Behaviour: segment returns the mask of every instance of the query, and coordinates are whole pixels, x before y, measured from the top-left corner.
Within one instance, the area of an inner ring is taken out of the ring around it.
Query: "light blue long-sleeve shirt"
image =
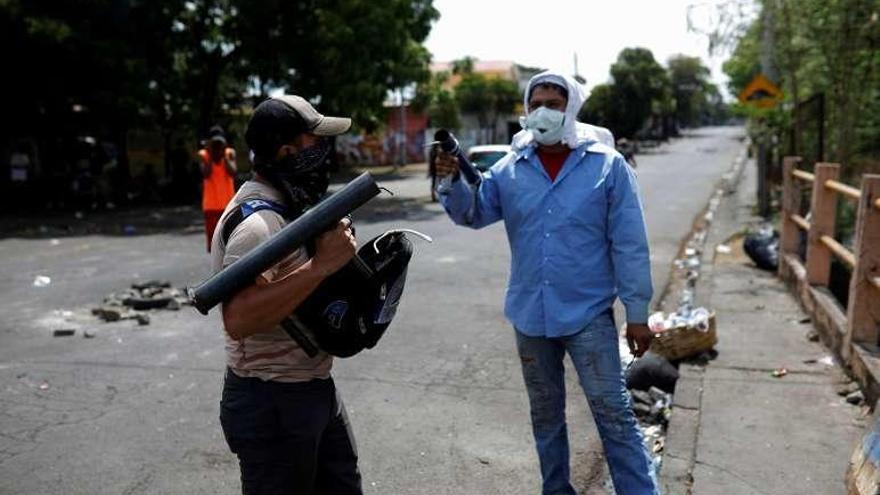
[[[595,316],[610,307],[618,296],[625,306],[627,322],[646,323],[652,291],[648,242],[636,177],[622,156],[610,147],[594,142],[585,142],[570,153],[556,179],[552,181],[540,162],[533,145],[509,154],[484,173],[482,183],[476,188],[460,178],[440,190],[441,202],[454,223],[478,229],[503,219],[512,252],[511,271],[505,305],[505,314],[517,330],[526,335],[554,337],[570,335],[584,328]]]

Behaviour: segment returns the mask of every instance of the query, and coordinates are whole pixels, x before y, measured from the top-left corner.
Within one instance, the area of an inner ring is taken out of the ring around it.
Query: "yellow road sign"
[[[758,73],[752,80],[741,92],[738,97],[739,101],[744,104],[756,106],[760,108],[771,108],[777,105],[782,97],[782,91],[772,82],[763,75]]]

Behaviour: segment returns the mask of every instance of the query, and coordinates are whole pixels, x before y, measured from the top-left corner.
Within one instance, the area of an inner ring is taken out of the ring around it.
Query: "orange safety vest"
[[[224,158],[212,163],[210,153],[205,149],[200,150],[198,153],[204,164],[211,167],[211,174],[207,177],[203,178],[203,190],[202,211],[223,211],[235,193],[234,186],[234,177],[227,172],[224,161],[226,159],[231,159],[234,152],[232,148],[226,148],[224,154]]]

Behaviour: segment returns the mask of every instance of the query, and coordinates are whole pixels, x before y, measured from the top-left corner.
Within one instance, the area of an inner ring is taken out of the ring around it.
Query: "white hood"
[[[567,88],[568,98],[565,114],[563,137],[561,139],[562,143],[573,149],[587,142],[600,142],[614,148],[614,139],[611,133],[605,128],[577,122],[577,115],[586,99],[586,91],[584,87],[570,76],[550,71],[544,71],[532,77],[529,82],[524,94],[524,110],[528,116],[528,102],[531,89],[536,85],[542,83],[549,83]],[[510,145],[514,151],[520,151],[534,143],[534,137],[531,131],[525,129],[515,134]]]

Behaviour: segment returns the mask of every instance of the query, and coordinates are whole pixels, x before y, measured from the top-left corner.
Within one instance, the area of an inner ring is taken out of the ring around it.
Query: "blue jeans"
[[[558,338],[530,337],[516,331],[517,345],[530,404],[532,425],[542,472],[544,494],[577,494],[570,482],[569,448],[565,414],[565,386],[563,360],[565,353],[569,354],[591,409],[604,449],[613,482],[617,495],[659,494],[652,462],[632,410],[621,367],[618,339],[613,316],[610,310],[599,315],[582,330],[573,335]]]

